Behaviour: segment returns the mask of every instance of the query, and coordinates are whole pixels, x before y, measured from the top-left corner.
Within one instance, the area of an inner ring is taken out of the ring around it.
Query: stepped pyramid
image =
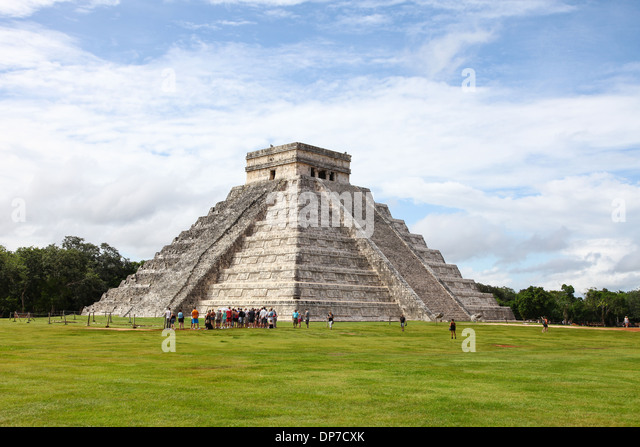
[[[510,308],[499,306],[492,295],[479,292],[473,280],[463,278],[455,265],[445,263],[442,253],[427,246],[422,236],[410,233],[404,221],[393,218],[387,206],[373,201],[370,190],[349,184],[351,155],[299,143],[293,143],[247,153],[246,184],[232,188],[226,199],[214,207],[117,287],[106,292],[99,301],[84,309],[82,313],[109,312],[117,315],[158,316],[167,308],[182,309],[187,315],[194,306],[201,312],[220,307],[245,308],[273,307],[281,317],[289,318],[294,309],[309,310],[313,320],[323,320],[330,310],[341,321],[396,321],[403,313],[408,319],[432,321],[438,319],[501,321],[515,319]]]

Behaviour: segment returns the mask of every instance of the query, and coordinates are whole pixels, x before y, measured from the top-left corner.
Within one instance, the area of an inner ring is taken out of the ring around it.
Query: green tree
[[[553,314],[555,307],[555,302],[552,294],[541,287],[529,286],[531,287],[519,291],[516,296],[516,306],[523,319],[534,319],[543,316],[549,316]]]
[[[593,289],[589,289],[585,295],[585,305],[592,310],[599,322],[605,325],[613,325],[621,319],[628,311],[626,295],[624,292],[612,292],[605,288],[601,290]]]
[[[640,289],[636,290],[627,292],[627,298],[628,316],[631,321],[640,321]]]
[[[96,259],[95,271],[101,279],[110,288],[118,287],[121,281],[131,274],[135,273],[142,263],[131,262],[129,259],[123,258],[116,249],[105,243],[101,243],[99,254]]]
[[[573,312],[575,304],[579,298],[575,297],[575,291],[574,286],[563,284],[560,291],[550,291],[555,301],[555,311],[554,318],[561,319],[564,321],[568,321],[573,320],[574,317]]]
[[[20,281],[17,285],[16,296],[20,305],[20,310],[24,312],[27,311],[34,312],[37,306],[37,303],[41,301],[42,293],[46,280],[46,276],[43,265],[44,249],[35,247],[22,247],[17,249],[15,253],[23,267]]]
[[[0,245],[0,317],[22,308],[22,302],[18,299],[19,293],[19,287],[23,280],[25,273],[25,268],[20,259],[13,253],[9,251],[4,247]]]
[[[111,287],[117,287],[123,279],[136,271],[144,263],[132,262],[121,256],[115,248],[105,243],[98,246],[85,242],[82,238],[75,236],[66,236],[63,241],[61,247],[52,244],[44,248],[28,247],[19,248],[13,253],[0,246],[0,312],[5,313],[16,311],[45,312],[67,310],[78,310],[100,299],[101,295]]]

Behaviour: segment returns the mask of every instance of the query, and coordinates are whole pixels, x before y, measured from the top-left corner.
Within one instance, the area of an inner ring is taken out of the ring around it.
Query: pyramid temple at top
[[[421,235],[410,233],[404,221],[394,218],[386,205],[374,202],[369,189],[349,184],[351,155],[300,143],[292,143],[247,153],[246,184],[232,188],[227,197],[166,246],[117,287],[106,292],[99,301],[85,308],[82,312],[109,312],[115,315],[158,316],[168,307],[174,310],[182,309],[187,315],[194,306],[202,313],[214,308],[274,308],[281,317],[289,317],[295,309],[310,311],[312,320],[323,320],[330,310],[341,321],[396,321],[403,313],[408,319],[431,321],[438,319],[501,321],[515,319],[510,308],[499,306],[492,294],[481,293],[472,279],[463,279],[456,265],[446,263],[440,251],[428,247]]]

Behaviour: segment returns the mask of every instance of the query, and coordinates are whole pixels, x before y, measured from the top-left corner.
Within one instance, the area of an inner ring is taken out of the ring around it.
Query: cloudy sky
[[[389,204],[394,217],[404,219],[413,232],[422,234],[430,247],[441,250],[447,262],[457,264],[464,276],[483,283],[520,289],[535,285],[556,291],[565,282],[581,293],[591,287],[627,290],[640,288],[640,4],[635,0],[594,1],[528,0],[360,0],[0,0],[0,244],[8,249],[61,243],[65,235],[79,236],[96,245],[106,241],[132,260],[148,259],[245,180],[245,154],[250,151],[297,141],[352,154],[352,183],[371,188],[376,201]]]

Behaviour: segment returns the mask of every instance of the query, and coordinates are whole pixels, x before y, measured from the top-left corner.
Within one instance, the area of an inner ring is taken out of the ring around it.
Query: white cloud
[[[620,84],[601,94],[520,100],[518,95],[495,86],[479,86],[474,93],[420,76],[376,75],[370,67],[403,65],[409,56],[375,52],[361,54],[358,49],[312,38],[269,48],[258,44],[218,43],[196,39],[173,47],[162,56],[138,65],[115,64],[84,51],[78,40],[33,24],[12,24],[0,28],[0,124],[2,165],[0,171],[0,243],[13,249],[23,245],[56,243],[71,233],[95,243],[107,242],[133,258],[149,258],[226,195],[231,186],[244,183],[244,153],[270,145],[299,141],[353,154],[352,183],[373,188],[376,199],[405,199],[457,209],[453,214],[429,214],[412,226],[434,248],[441,250],[446,260],[458,264],[465,276],[496,285],[573,283],[575,287],[616,285],[624,289],[638,283],[638,229],[640,187],[636,178],[625,179],[620,172],[637,166],[640,88]],[[431,58],[434,73],[461,62],[458,58],[470,47],[498,38],[488,27],[457,35],[449,30],[424,50],[435,51],[433,43],[442,44],[442,53]],[[27,206],[27,222],[11,222],[12,199],[23,198]],[[352,18],[376,27],[386,23],[376,10]],[[625,202],[626,222],[612,221],[615,199]],[[520,1],[493,15],[524,14]],[[262,2],[284,5],[298,2]]]
[[[49,7],[57,3],[73,1],[71,0],[0,0],[0,16],[19,17],[25,17],[32,14],[39,9]]]
[[[291,6],[309,2],[310,1],[322,2],[324,0],[206,0],[208,4],[217,5],[223,5],[240,4],[260,6],[275,7]]]
[[[490,42],[494,37],[493,33],[488,30],[476,30],[472,31],[464,30],[456,30],[448,33],[444,36],[429,40],[418,52],[417,60],[422,60],[425,72],[430,77],[437,77],[444,73],[449,74],[462,66],[468,57],[466,52],[470,47]]]
[[[16,18],[22,18],[30,16],[41,9],[47,8],[62,3],[76,3],[78,11],[89,11],[97,7],[104,6],[115,6],[119,4],[119,0],[0,0],[0,17],[4,16]]]
[[[422,185],[415,183],[412,190],[429,202],[462,210],[452,214],[430,214],[413,226],[412,231],[424,235],[428,245],[442,251],[448,262],[476,264],[480,258],[494,267],[486,272],[492,277],[501,269],[523,288],[530,284],[556,288],[563,283],[571,283],[581,291],[593,286],[628,289],[636,288],[640,282],[638,247],[633,241],[640,240],[640,226],[616,219],[614,197],[620,197],[625,203],[626,216],[637,216],[632,219],[635,223],[640,212],[640,183],[632,184],[608,174],[593,174],[550,181],[539,186],[538,194],[521,197],[501,197],[457,185],[438,184]],[[483,272],[475,272],[478,282],[488,282]]]

